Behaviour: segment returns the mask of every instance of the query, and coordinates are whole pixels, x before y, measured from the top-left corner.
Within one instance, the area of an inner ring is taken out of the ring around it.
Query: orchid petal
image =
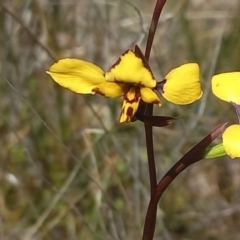
[[[158,85],[162,85],[162,94],[164,98],[171,102],[175,104],[184,105],[189,104],[201,98],[202,94],[201,86],[200,81],[200,76],[199,78],[200,73],[198,64],[194,63],[189,63],[180,66],[170,71],[165,78],[165,79],[162,83],[158,83]]]
[[[141,97],[140,96],[140,92],[139,88],[133,87],[126,93],[126,94],[124,97],[124,101],[123,103],[121,112],[119,121],[120,123],[125,122],[130,122],[132,117],[134,116],[138,108]]]
[[[161,106],[161,102],[159,98],[155,92],[149,88],[143,87],[141,87],[140,90],[142,100],[147,103],[155,103],[159,105],[160,106]]]
[[[233,158],[240,157],[240,126],[239,124],[235,124],[230,126],[225,130],[225,131],[222,136],[223,138],[223,145],[225,149],[227,154],[233,159]]]
[[[111,82],[105,82],[98,85],[98,86],[92,89],[92,92],[102,95],[106,97],[112,97],[110,98],[118,97],[124,95],[124,93],[128,91],[129,87],[128,85],[119,83]]]
[[[229,72],[227,73],[223,73],[213,76],[212,81],[212,90],[214,94],[215,95],[219,98],[225,101],[230,102],[237,104],[240,104],[240,72]]]
[[[66,58],[68,59],[62,59],[57,62],[51,66],[47,72],[53,79],[56,82],[63,87],[67,88],[74,92],[78,93],[87,94],[95,94],[91,91],[101,83],[105,82],[104,71],[100,68],[92,63],[85,61],[76,59],[72,59]]]
[[[127,50],[124,54],[123,53],[117,62],[112,66],[106,74],[106,81],[108,81],[113,82],[111,81],[119,82],[136,84],[144,86],[150,88],[154,88],[156,85],[156,81],[150,69],[143,63],[142,59],[131,50]]]

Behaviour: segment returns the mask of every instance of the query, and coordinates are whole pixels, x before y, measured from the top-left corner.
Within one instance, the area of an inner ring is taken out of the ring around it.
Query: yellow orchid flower
[[[64,87],[69,89],[74,92],[85,94],[100,94],[107,97],[116,97],[123,96],[124,99],[120,116],[120,122],[129,122],[136,112],[138,108],[140,100],[142,100],[147,103],[154,103],[161,106],[161,102],[154,90],[160,90],[165,98],[170,101],[177,104],[188,104],[197,100],[202,96],[202,92],[199,79],[199,68],[197,64],[193,63],[183,65],[171,71],[162,82],[158,83],[157,82],[151,70],[143,57],[128,49],[126,52],[122,54],[116,63],[106,72],[92,63],[86,61],[75,59],[62,59],[51,66],[47,72],[52,77],[55,82]]]
[[[213,76],[212,81],[212,90],[214,94],[215,95],[219,98],[232,104],[235,108],[239,121],[240,119],[240,72],[229,72],[227,73],[223,73]],[[240,157],[240,124],[235,124],[230,126],[224,131],[224,132],[222,136],[223,140],[223,145],[227,154],[233,159],[233,158]]]

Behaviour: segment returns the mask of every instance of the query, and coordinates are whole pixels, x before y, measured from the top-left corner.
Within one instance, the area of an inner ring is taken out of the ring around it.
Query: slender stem
[[[237,116],[240,123],[240,105],[233,103],[232,103],[234,107],[237,114]]]
[[[205,151],[207,147],[226,127],[227,123],[224,123],[215,129],[203,139],[187,153],[168,171],[160,181],[157,185],[156,189],[155,194],[151,199],[148,208],[145,223],[143,235],[143,240],[152,240],[154,235],[155,226],[157,209],[158,203],[160,199],[164,192],[175,178],[184,170],[191,165],[203,159]]]
[[[155,160],[154,156],[153,141],[152,126],[144,124],[145,129],[146,143],[147,152],[148,164],[149,172],[150,184],[151,194],[151,198],[155,195],[157,183],[156,172]]]
[[[163,194],[168,187],[175,178],[185,169],[192,164],[196,162],[201,160],[202,157],[196,161],[190,162],[186,164],[183,163],[182,159],[177,162],[165,175],[160,181],[157,186],[157,188],[155,194],[153,198],[151,198],[148,208],[146,216],[145,226],[144,227],[143,240],[152,240],[154,235],[155,226],[158,203]]]
[[[152,240],[154,233],[156,221],[157,207],[157,203],[159,202],[152,202],[152,199],[155,199],[157,184],[156,170],[154,154],[153,141],[153,127],[145,124],[144,126],[145,128],[146,144],[148,161],[149,171],[150,184],[151,194],[151,200],[149,204],[148,211],[146,217],[143,236],[142,240]],[[167,0],[158,0],[155,6],[154,12],[153,14],[148,36],[145,52],[145,57],[147,61],[149,61],[150,55],[151,50],[153,41],[157,27],[158,22],[161,12],[166,1]],[[149,115],[153,115],[153,104],[148,104],[146,113]]]
[[[152,18],[151,23],[149,30],[147,42],[146,46],[145,55],[146,59],[149,60],[151,50],[153,42],[153,41],[157,27],[160,15],[164,6],[166,2],[166,0],[158,0],[155,6],[155,7]]]
[[[155,193],[157,184],[156,171],[155,160],[154,156],[153,141],[152,131],[153,127],[145,124],[146,145],[147,149],[147,153],[149,169],[150,185],[151,193],[151,197],[153,197],[154,193]],[[157,24],[162,10],[166,0],[158,0],[155,6],[150,27],[146,46],[145,55],[146,60],[149,61],[150,54],[154,37],[157,28]],[[147,112],[145,112],[149,115],[152,115],[153,111],[153,104],[148,104],[147,107]]]

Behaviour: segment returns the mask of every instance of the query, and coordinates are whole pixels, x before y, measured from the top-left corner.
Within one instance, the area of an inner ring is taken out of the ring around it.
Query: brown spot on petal
[[[162,103],[158,100],[156,100],[152,103],[157,104],[159,104]]]
[[[126,94],[124,98],[125,98],[126,102],[130,103],[131,104],[135,102],[138,102],[140,97],[140,89],[141,88],[137,87],[136,86],[134,95],[132,99],[131,100],[127,94]]]
[[[95,88],[93,89],[92,90],[93,95],[94,94],[98,94],[104,96],[106,95],[100,91],[99,88]]]
[[[129,118],[129,122],[130,120],[133,116],[133,113],[134,111],[132,107],[128,107],[126,114],[127,114],[127,115],[130,119]]]
[[[129,122],[131,119],[131,117],[129,116],[127,111],[125,111],[126,109],[127,108],[123,107],[120,114],[120,118],[121,120],[124,115],[124,122]]]

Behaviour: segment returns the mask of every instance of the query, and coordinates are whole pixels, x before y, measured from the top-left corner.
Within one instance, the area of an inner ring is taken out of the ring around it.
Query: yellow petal
[[[140,88],[141,98],[142,100],[147,103],[155,103],[159,105],[160,106],[161,106],[161,102],[157,95],[152,89],[144,87],[142,87]]]
[[[125,97],[124,95],[124,100],[120,116],[120,120],[119,121],[120,123],[125,122],[129,122],[136,112],[138,108],[141,97],[140,96],[140,92],[139,88],[133,87],[126,93]]]
[[[224,73],[213,76],[212,81],[212,90],[215,95],[219,98],[223,100],[228,102],[232,102],[238,104],[240,104],[240,72],[230,72],[228,73]]]
[[[225,149],[227,154],[233,159],[233,158],[240,157],[240,125],[238,124],[234,124],[236,125],[232,125],[226,129],[222,136],[223,138],[223,145]]]
[[[100,84],[92,90],[95,93],[102,95],[106,97],[118,97],[124,95],[124,93],[128,91],[129,90],[129,86],[125,84],[118,83],[112,82],[105,82]]]
[[[121,56],[118,61],[114,64],[106,74],[106,80],[109,81],[138,84],[145,87],[154,88],[156,85],[156,81],[151,71],[151,70],[144,66],[144,64],[141,58],[136,55],[133,51],[129,50],[122,55]]]
[[[47,72],[53,79],[56,82],[63,87],[67,88],[77,93],[81,93],[86,94],[90,93],[94,94],[91,90],[96,87],[105,81],[104,73],[102,69],[95,65],[89,62],[81,60],[75,59],[60,59],[57,63],[53,64]]]
[[[201,86],[200,81],[200,73],[198,64],[194,63],[189,63],[180,66],[170,71],[165,78],[165,82],[163,86],[163,90],[162,94],[164,98],[173,103],[182,105],[189,104],[201,98],[202,94]]]

